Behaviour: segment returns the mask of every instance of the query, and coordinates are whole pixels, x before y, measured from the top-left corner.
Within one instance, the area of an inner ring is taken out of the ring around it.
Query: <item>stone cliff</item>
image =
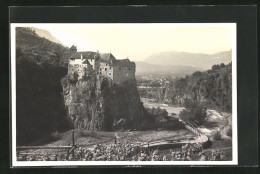
[[[141,102],[136,86],[136,80],[129,80],[119,85],[114,83],[111,79],[100,76],[94,75],[79,79],[71,77],[68,75],[61,80],[61,82],[63,89],[65,105],[68,117],[75,128],[90,130],[98,130],[109,131],[123,129],[142,129],[147,126],[149,119],[146,114],[145,108]]]

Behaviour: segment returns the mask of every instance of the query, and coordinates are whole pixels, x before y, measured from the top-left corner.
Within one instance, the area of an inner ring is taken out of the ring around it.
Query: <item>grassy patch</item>
[[[91,137],[100,139],[100,136],[97,132],[93,131],[83,130],[79,130],[78,133],[80,137]]]

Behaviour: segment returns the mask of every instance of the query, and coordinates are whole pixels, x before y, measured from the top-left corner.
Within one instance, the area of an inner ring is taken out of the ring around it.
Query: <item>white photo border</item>
[[[238,165],[238,146],[237,123],[237,27],[236,23],[89,23],[85,24],[81,23],[75,23],[71,24],[65,23],[10,23],[10,37],[11,53],[10,57],[11,67],[11,110],[12,114],[11,116],[12,124],[11,122],[12,140],[12,155],[12,167],[16,167],[49,166],[62,166],[66,167],[71,166],[137,166],[142,166],[160,165],[164,166],[181,165],[194,165],[198,166],[213,165]],[[106,26],[124,26],[133,27],[137,25],[141,26],[154,27],[168,26],[185,27],[232,27],[232,161],[17,161],[16,152],[16,50],[16,40],[15,27],[30,27],[44,25],[48,25],[46,24],[69,26],[87,26],[91,25]]]

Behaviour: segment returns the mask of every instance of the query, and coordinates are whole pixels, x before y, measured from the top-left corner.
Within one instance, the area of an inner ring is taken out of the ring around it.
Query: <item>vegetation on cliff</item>
[[[120,84],[120,85],[114,83],[111,79],[96,75],[87,77],[79,80],[75,83],[75,81],[72,81],[71,75],[66,75],[61,81],[63,87],[65,104],[67,112],[73,123],[75,128],[90,130],[98,130],[109,131],[123,129],[144,129],[148,126],[150,119],[147,115],[144,107],[140,100],[136,87],[136,83],[134,80],[130,80]]]
[[[222,64],[218,65],[215,65],[209,70],[202,72],[199,71],[192,74],[192,75],[181,78],[177,78],[170,83],[167,87],[165,91],[164,97],[164,101],[167,101],[175,105],[184,105],[184,100],[187,98],[194,101],[198,101],[209,108],[218,109],[224,111],[231,112],[232,108],[232,67],[231,63],[226,65]]]
[[[21,57],[19,56],[21,52],[25,55],[23,58],[34,62],[40,64],[50,64],[60,66],[67,66],[68,60],[68,59],[71,55],[71,53],[68,47],[65,47],[60,44],[51,41],[43,37],[38,36],[33,29],[21,27],[16,27],[16,46],[17,58]]]
[[[41,139],[42,141],[50,136],[52,132],[61,131],[71,128],[66,119],[66,114],[62,94],[61,96],[62,88],[59,82],[61,78],[66,75],[67,71],[66,66],[65,68],[61,57],[68,58],[69,54],[68,49],[60,45],[40,37],[32,30],[28,28],[16,28],[16,104],[16,114],[17,136],[17,145],[26,145],[33,141]]]

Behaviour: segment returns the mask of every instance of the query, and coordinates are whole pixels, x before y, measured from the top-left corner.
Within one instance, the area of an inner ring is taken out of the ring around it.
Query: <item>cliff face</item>
[[[123,129],[141,129],[147,126],[148,119],[143,105],[140,100],[139,95],[137,91],[136,84],[135,80],[130,80],[120,84],[120,85],[114,83],[111,79],[100,76],[90,76],[78,80],[73,79],[67,75],[60,81],[63,87],[64,99],[67,114],[72,123],[75,128],[90,130],[100,130],[107,131]]]

